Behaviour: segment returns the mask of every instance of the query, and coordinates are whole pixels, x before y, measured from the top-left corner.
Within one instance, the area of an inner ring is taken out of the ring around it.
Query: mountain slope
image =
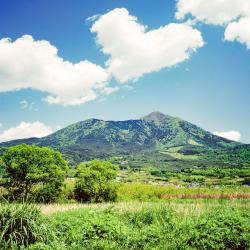
[[[23,143],[29,144],[33,144],[41,146],[49,146],[60,151],[69,159],[77,163],[83,160],[88,160],[96,157],[101,158],[112,156],[141,154],[143,152],[164,152],[177,147],[185,153],[190,152],[196,154],[205,150],[225,149],[240,145],[240,144],[217,136],[196,126],[186,121],[157,112],[153,112],[148,115],[138,120],[117,121],[106,121],[95,119],[91,119],[79,122],[69,126],[43,138],[32,138],[1,143],[0,147],[7,147]]]

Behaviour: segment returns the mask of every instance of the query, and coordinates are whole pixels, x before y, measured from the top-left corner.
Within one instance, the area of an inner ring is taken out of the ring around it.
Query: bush
[[[108,162],[96,160],[81,164],[78,166],[76,174],[77,179],[74,191],[75,197],[78,201],[103,202],[104,201],[115,201],[117,197],[117,187],[113,181],[117,174],[118,167]]]
[[[128,212],[124,214],[124,219],[130,224],[131,224],[136,227],[141,228],[142,228],[149,225],[156,224],[160,222],[166,226],[167,227],[172,229],[173,227],[173,220],[174,214],[170,209],[163,206],[161,207],[152,209],[146,208],[143,209],[139,211]]]
[[[111,207],[105,209],[93,210],[89,209],[70,211],[63,214],[59,214],[54,217],[54,224],[59,233],[58,238],[65,244],[67,249],[149,249],[179,249],[177,248],[173,238],[175,229],[173,227],[172,212],[163,207],[158,209],[145,209],[142,211],[129,211],[125,212],[117,211]],[[169,245],[174,246],[172,247],[165,248]]]
[[[47,243],[53,236],[44,218],[41,214],[39,210],[33,205],[21,204],[3,204],[0,208],[0,249],[17,249],[23,246],[27,247],[34,243],[39,242]]]
[[[155,204],[149,203],[134,203],[119,205],[105,206],[90,206],[89,208],[79,209],[57,214],[50,216],[50,219],[56,229],[58,239],[58,243],[61,249],[104,249],[121,249],[140,250],[163,249],[167,250],[178,249],[249,249],[249,227],[249,212],[247,207],[241,208],[240,205],[246,205],[245,201],[237,203],[237,208],[232,209],[235,205],[235,201],[222,202],[205,200],[201,203],[196,201],[176,200],[172,203]],[[56,247],[47,249],[58,249]],[[226,205],[232,208],[225,208]]]
[[[49,184],[43,185],[37,188],[35,192],[34,190],[34,201],[40,203],[48,203],[57,201],[60,196],[61,190],[60,186],[59,186],[54,183],[53,184]]]
[[[198,249],[235,249],[233,250],[249,249],[250,245],[250,237],[249,239],[250,232],[249,215],[244,217],[244,214],[232,209],[230,210],[223,209],[223,211],[219,209],[211,213],[201,217],[196,224],[191,232],[191,236],[192,235],[188,241],[188,244]]]

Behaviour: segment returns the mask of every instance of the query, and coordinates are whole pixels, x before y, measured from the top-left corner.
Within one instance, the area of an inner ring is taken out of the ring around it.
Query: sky
[[[153,0],[73,0],[0,0],[0,142],[19,138],[42,137],[75,122],[91,118],[97,118],[105,120],[118,120],[137,119],[153,111],[157,111],[184,119],[220,136],[250,144],[250,0],[244,0]]]

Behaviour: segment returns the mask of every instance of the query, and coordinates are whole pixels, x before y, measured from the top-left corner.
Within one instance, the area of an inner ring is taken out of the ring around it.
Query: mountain
[[[17,140],[1,143],[0,147],[7,147],[23,143],[41,146],[48,146],[60,151],[69,159],[72,164],[76,164],[82,161],[97,158],[124,157],[127,159],[132,157],[143,159],[150,158],[149,161],[156,158],[168,162],[180,160],[180,162],[191,159],[198,158],[196,156],[202,155],[207,152],[213,152],[216,150],[222,151],[232,149],[242,144],[222,138],[202,129],[195,125],[184,120],[157,112],[153,112],[148,115],[139,119],[122,121],[105,121],[97,119],[90,119],[73,124],[50,135],[42,138],[34,138]]]

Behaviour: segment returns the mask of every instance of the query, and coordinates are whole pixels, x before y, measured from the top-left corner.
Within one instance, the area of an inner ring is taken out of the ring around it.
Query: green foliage
[[[199,218],[194,226],[191,231],[191,236],[188,240],[188,244],[197,249],[232,249],[236,250],[247,249],[250,247],[250,237],[249,239],[250,231],[250,226],[249,221],[250,219],[249,214],[246,215],[234,209],[230,210],[216,210]]]
[[[118,200],[125,201],[162,201],[167,200],[173,198],[216,198],[225,199],[242,198],[246,198],[246,199],[250,197],[250,187],[237,187],[239,188],[231,187],[212,188],[202,187],[195,187],[189,188],[181,187],[183,188],[176,187],[169,185],[154,185],[139,183],[124,183],[119,186],[118,191]]]
[[[217,200],[185,200],[181,199],[163,203],[123,203],[110,206],[105,204],[93,205],[89,207],[52,214],[46,220],[37,209],[29,205],[24,205],[8,204],[0,209],[1,238],[0,245],[0,249],[59,250],[76,250],[85,249],[90,250],[111,249],[124,250],[128,249],[135,250],[148,250],[155,249],[159,250],[164,249],[168,250],[177,249],[222,249],[237,250],[250,248],[250,223],[249,201],[230,201],[228,200],[221,202]]]
[[[157,112],[154,112],[143,118],[138,120],[118,121],[104,121],[96,119],[91,119],[73,124],[46,137],[42,138],[34,138],[8,142],[0,144],[0,152],[3,147],[9,147],[17,144],[24,143],[42,146],[48,146],[60,151],[69,161],[71,165],[75,166],[81,162],[97,158],[100,159],[107,159],[110,157],[121,156],[124,158],[121,162],[126,166],[140,166],[144,167],[148,163],[155,167],[161,165],[170,168],[184,168],[188,165],[206,165],[215,162],[223,166],[224,160],[231,165],[238,163],[243,163],[248,159],[249,162],[250,149],[244,145],[216,136],[190,123],[177,118],[162,114]],[[170,152],[174,148],[178,148],[178,152]],[[136,160],[131,160],[131,156],[136,158]]]
[[[32,199],[31,195],[36,191],[35,196],[39,198],[38,201],[53,201],[55,197],[57,197],[63,182],[68,170],[67,164],[61,155],[61,154],[49,148],[40,148],[36,146],[23,145],[20,145],[9,148],[2,157],[3,161],[3,181],[2,185],[7,189],[9,198],[15,200],[28,200]],[[39,184],[39,188],[33,188]]]
[[[218,162],[223,162],[227,164],[233,163],[236,165],[250,164],[250,145],[237,145],[234,147],[230,147],[227,149],[222,149],[214,151],[208,151],[204,152],[203,159],[207,161]]]
[[[52,183],[52,182],[42,185],[38,186],[33,193],[33,197],[32,198],[35,202],[44,203],[56,202],[60,196],[61,194],[62,182],[57,181]]]
[[[198,206],[195,208],[191,202],[189,211],[185,211],[186,206],[186,202],[182,202],[179,207],[179,213],[173,211],[167,203],[157,205],[150,203],[143,208],[141,203],[127,205],[123,204],[123,209],[119,209],[114,207],[82,209],[54,215],[50,217],[57,233],[57,237],[64,249],[119,249],[123,250],[128,249],[143,249],[147,250],[156,249],[164,249],[168,250],[177,249],[249,249],[250,245],[249,234],[250,225],[249,224],[250,214],[248,210],[243,208],[232,209],[223,207],[223,204],[214,208],[215,203],[209,209],[209,204],[205,200],[203,204],[209,210],[207,211],[193,211],[204,206]],[[202,212],[201,216],[196,212]]]
[[[76,176],[77,179],[74,192],[75,194],[75,198],[80,201],[102,202],[103,201],[112,201],[116,200],[116,186],[113,181],[117,174],[118,166],[105,161],[93,160],[93,161],[81,164],[77,167]]]
[[[41,214],[39,210],[33,205],[21,204],[1,204],[0,209],[0,249],[18,249],[22,246],[28,246],[36,242],[41,242],[46,243],[53,238],[50,227],[46,222],[45,218]]]
[[[151,209],[144,209],[141,211],[129,211],[120,213],[111,208],[105,209],[100,209],[96,211],[85,210],[81,210],[69,212],[54,217],[54,225],[58,230],[58,239],[66,245],[66,249],[151,249],[160,246],[172,246],[176,243],[168,242],[166,241],[172,233],[173,229],[172,214],[168,208],[161,207],[163,208]]]

